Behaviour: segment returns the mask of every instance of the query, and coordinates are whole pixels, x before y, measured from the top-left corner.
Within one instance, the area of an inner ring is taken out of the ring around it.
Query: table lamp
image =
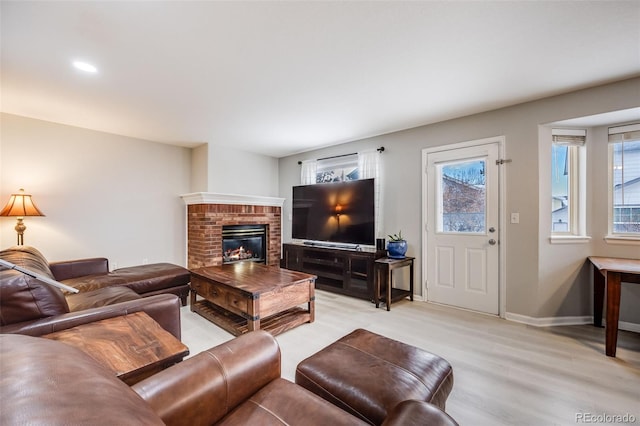
[[[17,231],[17,245],[23,245],[23,235],[26,228],[23,222],[23,217],[28,216],[45,216],[34,204],[30,194],[24,194],[24,189],[20,189],[20,192],[16,194],[11,194],[8,202],[0,212],[0,216],[17,217],[17,223],[14,229]]]

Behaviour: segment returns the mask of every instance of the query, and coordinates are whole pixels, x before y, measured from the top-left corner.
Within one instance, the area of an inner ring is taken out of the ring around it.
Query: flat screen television
[[[293,187],[292,208],[292,235],[294,239],[362,245],[375,245],[375,229],[374,178],[343,182],[296,186]]]

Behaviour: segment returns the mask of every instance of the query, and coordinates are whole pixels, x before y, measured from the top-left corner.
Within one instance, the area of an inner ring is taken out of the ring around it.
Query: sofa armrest
[[[74,327],[80,325],[141,311],[145,312],[163,328],[179,339],[181,338],[180,307],[180,300],[176,295],[164,294],[99,307],[26,322],[17,323],[0,327],[0,333],[9,333],[39,336]]]
[[[275,339],[266,331],[253,331],[207,350],[135,384],[131,387],[145,400],[167,425],[207,425],[214,424],[236,407],[272,381],[279,378],[281,373],[280,349]]]
[[[56,280],[61,281],[65,280],[89,275],[104,274],[109,273],[108,259],[100,257],[101,258],[93,258],[54,262],[50,263],[49,267]]]
[[[414,400],[406,400],[396,405],[388,415],[381,426],[409,426],[413,425],[420,426],[458,426],[457,422],[437,406],[424,401]]]

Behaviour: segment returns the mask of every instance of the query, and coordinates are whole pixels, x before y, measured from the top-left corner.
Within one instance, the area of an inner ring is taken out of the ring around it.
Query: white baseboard
[[[619,329],[633,332],[640,333],[640,324],[620,321],[619,324]]]
[[[593,323],[593,316],[559,317],[549,317],[541,318],[533,317],[507,312],[505,315],[505,319],[512,321],[534,326],[539,327],[573,325],[581,325]]]
[[[505,313],[505,319],[512,321],[534,326],[538,327],[559,326],[593,324],[593,316],[556,317],[550,317],[538,318],[512,313]],[[619,321],[618,328],[621,330],[636,332],[640,332],[640,324],[621,321]],[[603,318],[603,323],[607,323],[606,322]]]

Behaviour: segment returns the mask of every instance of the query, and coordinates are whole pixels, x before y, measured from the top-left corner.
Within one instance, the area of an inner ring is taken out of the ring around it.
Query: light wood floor
[[[440,355],[451,363],[454,373],[454,386],[447,402],[447,412],[462,425],[474,426],[493,425],[574,425],[584,423],[587,416],[634,415],[636,424],[640,424],[640,334],[621,331],[618,338],[617,359],[604,356],[604,330],[589,325],[537,328],[492,317],[423,302],[402,301],[393,305],[390,313],[365,301],[316,290],[316,321],[276,336],[282,350],[282,376],[293,381],[296,364],[356,328],[363,328]],[[190,349],[192,355],[234,337],[183,306],[182,311],[182,340]],[[594,423],[590,424],[614,424],[615,421]]]

